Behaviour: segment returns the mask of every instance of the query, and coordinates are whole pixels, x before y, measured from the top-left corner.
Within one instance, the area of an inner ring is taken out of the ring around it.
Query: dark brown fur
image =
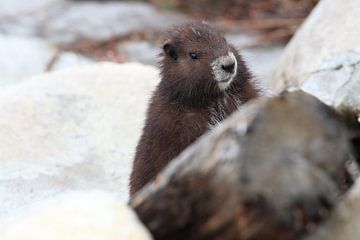
[[[237,51],[233,46],[227,43],[223,36],[218,33],[207,24],[199,23],[191,23],[170,30],[168,38],[164,45],[161,64],[161,73],[162,79],[154,92],[147,113],[147,117],[141,138],[136,149],[136,154],[130,179],[130,194],[132,195],[152,179],[175,157],[204,133],[209,130],[209,126],[225,118],[238,108],[238,105],[258,96],[258,91],[251,81],[252,77]],[[211,71],[210,64],[214,59],[227,53],[230,49],[237,58],[237,75],[229,87],[223,91],[219,89]],[[195,61],[189,57],[189,52],[196,52],[199,58]]]

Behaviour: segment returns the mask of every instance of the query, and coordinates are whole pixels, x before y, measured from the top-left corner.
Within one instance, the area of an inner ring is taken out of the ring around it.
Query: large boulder
[[[41,75],[18,84],[1,88],[0,103],[1,112],[0,120],[0,222],[9,218],[17,212],[23,212],[27,205],[35,201],[49,197],[68,190],[82,190],[101,189],[117,193],[121,199],[127,200],[128,180],[134,150],[140,134],[150,93],[158,82],[158,72],[155,68],[134,63],[121,65],[104,63],[71,70]]]
[[[328,217],[344,192],[352,182],[347,173],[347,164],[357,165],[349,159],[350,149],[348,132],[336,113],[323,103],[314,97],[301,92],[281,94],[278,98],[260,99],[250,102],[188,148],[176,158],[150,183],[131,198],[130,204],[156,239],[208,239],[236,239],[240,240],[261,239],[274,239],[291,240],[298,239],[305,234],[309,233]]]
[[[102,192],[97,191],[89,193],[77,192],[71,192],[37,204],[29,215],[6,227],[0,234],[0,239],[5,240],[82,240],[95,240],[99,239],[104,240],[151,240],[152,238],[148,232],[139,221],[133,211],[126,205],[117,201],[113,195]]]
[[[336,55],[332,58],[322,64],[316,72],[312,73],[308,79],[301,85],[301,89],[317,97],[324,102],[340,110],[350,111],[354,112],[360,116],[360,54],[356,54],[351,52],[347,52]]]
[[[360,28],[358,27],[360,24],[359,12],[360,4],[359,0],[349,0],[345,1],[339,0],[321,0],[301,28],[287,46],[275,72],[271,85],[274,90],[280,91],[289,87],[297,87],[303,83],[312,73],[318,71],[322,63],[337,54],[350,51],[356,53],[360,53]]]

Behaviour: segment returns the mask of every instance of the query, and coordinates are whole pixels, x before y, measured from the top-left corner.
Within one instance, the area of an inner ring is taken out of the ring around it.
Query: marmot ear
[[[178,56],[177,53],[176,49],[175,48],[172,43],[169,42],[171,41],[166,41],[168,42],[165,42],[163,46],[163,51],[164,49],[165,54],[169,56],[175,60],[176,60]]]

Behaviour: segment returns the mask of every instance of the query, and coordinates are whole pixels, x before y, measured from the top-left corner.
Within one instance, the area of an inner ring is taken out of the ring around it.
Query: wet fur
[[[141,138],[136,149],[136,154],[130,179],[130,195],[132,195],[157,175],[171,160],[203,134],[232,113],[242,104],[260,95],[252,80],[252,76],[238,52],[233,46],[227,43],[223,36],[218,33],[207,24],[199,23],[191,23],[170,30],[164,48],[161,64],[161,73],[162,79],[153,94],[147,113],[147,117]],[[231,50],[237,58],[237,73],[233,81],[225,91],[220,90],[212,74],[210,64],[216,57],[224,55]],[[186,59],[190,51],[200,53],[199,60]]]

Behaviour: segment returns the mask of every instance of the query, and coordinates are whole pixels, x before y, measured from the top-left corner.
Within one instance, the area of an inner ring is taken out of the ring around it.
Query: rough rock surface
[[[348,52],[337,55],[322,64],[316,72],[312,73],[308,79],[301,85],[301,89],[317,97],[324,102],[338,109],[350,110],[356,113],[360,116],[360,54],[356,54],[352,52]]]
[[[336,55],[345,52],[352,51],[356,53],[360,53],[360,27],[360,21],[359,14],[360,2],[357,0],[321,0],[306,21],[288,45],[279,63],[272,80],[272,88],[277,91],[280,91],[287,87],[297,87],[307,79],[311,73],[319,70],[322,63]]]
[[[33,210],[30,214],[6,227],[0,226],[5,228],[0,234],[0,239],[5,240],[88,240],[151,240],[152,238],[148,232],[139,221],[131,209],[126,205],[117,201],[113,195],[102,192],[95,191],[90,193],[78,192],[73,192],[61,195],[53,199],[37,203]]]
[[[6,86],[1,88],[0,103],[1,112],[0,122],[0,222],[25,208],[29,203],[52,196],[67,190],[83,190],[100,189],[117,192],[120,198],[126,200],[128,191],[128,179],[133,153],[140,134],[148,99],[152,90],[158,81],[158,71],[152,67],[144,66],[137,64],[99,64],[77,69],[41,75],[28,80],[20,84]]]

